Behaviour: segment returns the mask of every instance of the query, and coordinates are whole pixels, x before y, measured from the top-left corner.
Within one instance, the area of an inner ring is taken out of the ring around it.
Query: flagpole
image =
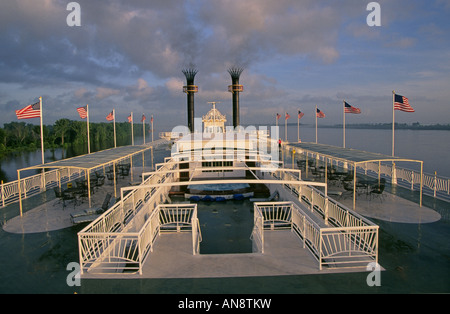
[[[41,141],[41,146],[42,164],[44,164],[45,163],[44,158],[44,149],[43,132],[43,124],[42,107],[42,97],[39,97],[40,105],[40,123]]]
[[[131,112],[131,123],[132,139],[132,146],[134,146],[134,138],[133,123],[133,112]]]
[[[317,145],[318,140],[317,129],[317,104],[315,107],[315,129],[316,141],[315,141]]]
[[[299,113],[299,109],[297,113],[298,121],[298,141],[296,142],[300,142],[299,131],[299,119],[300,121]]]
[[[41,140],[41,146],[42,164],[44,164],[45,163],[44,158],[44,151],[43,130],[43,126],[42,107],[42,97],[39,97],[40,105],[40,122]],[[44,189],[44,191],[46,190],[45,177],[45,170],[43,167],[42,172],[42,185]],[[21,217],[22,215],[22,206],[21,208]],[[18,181],[19,183],[20,186],[20,177]]]
[[[152,139],[152,143],[154,141],[153,134],[153,113],[151,116],[151,125]]]
[[[143,143],[145,146],[145,119],[142,118],[143,128]],[[144,113],[143,116],[144,118]]]
[[[392,156],[394,156],[394,147],[395,139],[394,135],[395,129],[395,111],[394,107],[395,97],[395,91],[391,92],[393,93],[392,110],[392,115],[393,119],[392,124]]]
[[[114,137],[114,145],[115,149],[117,147],[116,144],[116,134],[115,119],[115,109],[113,109],[113,121]]]
[[[345,136],[346,138],[345,133],[345,100],[343,100],[343,147],[344,149],[346,145],[345,140]]]
[[[285,140],[287,143],[287,112],[285,112]]]
[[[88,146],[88,154],[90,154],[90,142],[89,127],[89,113],[88,104],[86,105],[87,117],[87,130]]]
[[[276,127],[278,127],[278,114],[276,114]]]

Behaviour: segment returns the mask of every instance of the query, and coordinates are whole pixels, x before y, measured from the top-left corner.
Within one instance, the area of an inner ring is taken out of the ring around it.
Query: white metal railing
[[[191,229],[191,224],[193,219],[197,219],[196,212],[192,210],[193,205],[187,204],[167,204],[160,208],[160,223],[162,227],[162,232],[169,232],[174,231],[179,232]]]
[[[393,167],[392,164],[380,164],[380,174],[390,179],[392,184],[394,179],[395,183],[412,191],[416,190],[420,190],[421,176],[420,171],[397,166]],[[423,172],[423,178],[422,176],[423,192],[424,194],[438,198],[443,200],[450,201],[450,178],[437,175],[437,171],[433,174]],[[366,163],[359,166],[359,172],[363,172],[370,177],[374,177],[378,176],[378,164],[373,162],[369,163]],[[395,179],[392,178],[395,171]]]
[[[199,220],[198,221],[197,215],[197,211],[196,209],[193,213],[191,220],[191,225],[193,249],[193,255],[198,255],[200,252],[200,244],[202,241],[202,237]]]
[[[60,169],[56,169],[34,175],[20,179],[20,184],[21,198],[25,199],[43,192],[51,188],[57,187],[61,187],[61,185],[87,175],[85,169],[73,168],[62,168]],[[5,206],[19,201],[19,180],[15,180],[7,183],[2,183],[0,186],[0,206]],[[167,140],[162,139],[151,142],[152,147],[154,148],[167,143]],[[92,172],[99,171],[103,171],[106,165],[101,165],[96,168],[90,169]],[[134,158],[129,156],[126,156],[115,161],[115,163],[120,163],[129,158]]]
[[[120,230],[124,230],[131,218],[135,216],[144,205],[151,206],[153,210],[160,202],[165,197],[164,192],[168,189],[158,189],[154,187],[150,187],[138,189],[137,187],[130,190],[127,194],[123,195],[123,189],[122,192],[121,201],[115,204],[93,222],[84,228],[81,232],[108,232]],[[163,182],[170,182],[174,179],[174,175],[170,174],[161,177],[155,174],[146,178],[143,184],[157,184]],[[177,168],[177,164],[169,162],[159,169],[163,170],[168,170]]]
[[[143,177],[143,182],[140,186],[121,188],[121,200],[84,229],[78,233],[81,271],[94,271],[111,272],[119,269],[123,272],[142,272],[142,265],[148,253],[152,251],[153,243],[161,232],[191,230],[193,239],[193,254],[198,254],[201,234],[196,214],[178,205],[165,205],[167,209],[162,211],[158,204],[163,203],[171,186],[178,180],[180,162],[167,158],[165,163],[156,165],[157,171],[147,174],[148,178]],[[378,242],[367,245],[367,238],[378,239],[378,227],[340,204],[329,199],[326,194],[307,184],[313,184],[327,188],[323,183],[307,183],[299,181],[301,171],[284,169],[277,169],[269,174],[274,178],[270,180],[259,179],[254,182],[269,183],[277,179],[301,202],[305,203],[311,212],[322,213],[324,226],[320,226],[308,215],[295,205],[286,205],[275,207],[255,217],[255,226],[252,234],[257,252],[264,252],[264,228],[293,228],[304,240],[304,245],[308,246],[319,261],[320,269],[326,263],[330,266],[331,260],[341,266],[344,262],[336,262],[342,255],[347,263],[350,255],[355,256],[362,251],[361,256],[365,259],[371,249],[377,261]],[[341,245],[337,246],[331,244],[340,243],[349,237],[351,241],[348,246]],[[263,171],[256,171],[259,176],[263,175]],[[362,235],[362,229],[368,230],[366,234]],[[335,235],[330,232],[339,229]],[[350,243],[360,243],[352,247]],[[355,254],[356,246],[359,250]],[[367,236],[376,234],[376,237]]]
[[[165,201],[170,187],[163,185],[174,181],[177,177],[176,173],[167,172],[177,170],[178,164],[169,160],[163,164],[158,164],[158,171],[143,179],[143,185],[126,190],[127,194],[124,194],[124,189],[121,190],[121,201],[117,203],[78,233],[80,252],[80,263],[82,271],[115,272],[119,269],[125,273],[142,272],[142,266],[145,259],[152,250],[154,241],[161,232],[179,232],[190,230],[193,234],[193,253],[198,255],[201,241],[201,232],[197,217],[195,204],[173,204],[158,205]],[[131,245],[136,253],[131,256],[129,252]],[[160,183],[161,187],[154,187]]]
[[[21,179],[20,180],[22,199],[31,197],[54,187],[59,187],[63,184],[76,179],[84,175],[84,170],[66,168],[64,169],[57,169],[37,174]],[[19,201],[19,180],[15,180],[7,183],[2,183],[0,189],[0,205],[4,207],[12,203]]]
[[[147,207],[145,215],[146,219],[139,230],[131,229],[125,232],[87,232],[79,233],[78,239],[79,245],[81,272],[89,271],[91,273],[113,273],[132,274],[137,273],[142,274],[142,267],[146,259],[153,250],[154,243],[162,232],[174,232],[193,231],[193,254],[198,254],[201,237],[197,216],[197,204],[179,204],[175,205],[167,204],[163,205],[158,205],[154,210],[149,211]]]
[[[397,184],[405,188],[412,190],[420,191],[421,175],[420,171],[397,166],[399,165],[392,165],[392,162],[367,162],[365,163],[361,163],[356,166],[357,173],[363,173],[368,176],[373,177],[383,176],[393,184]],[[447,201],[450,201],[450,178],[443,176],[437,175],[437,171],[432,174],[423,172],[423,193],[432,197]],[[326,159],[330,164],[340,167],[349,166],[344,164],[341,160],[335,159]],[[324,162],[324,158],[316,157],[312,158]],[[304,152],[305,155],[310,155],[310,153]]]
[[[265,229],[276,230],[289,228],[297,234],[303,241],[303,247],[307,247],[319,263],[319,268],[322,269],[324,265],[330,268],[345,267],[366,267],[369,262],[378,262],[378,226],[374,225],[370,221],[358,219],[343,219],[348,224],[341,227],[329,227],[316,222],[304,211],[293,202],[256,202],[254,206],[255,221],[262,220],[262,224]],[[260,244],[262,247],[261,251],[264,252],[264,240],[263,231],[259,230],[258,237],[254,227],[253,239],[261,239]]]
[[[254,205],[254,224],[251,236],[252,241],[253,245],[253,252],[262,253],[264,253],[264,219],[261,211]]]

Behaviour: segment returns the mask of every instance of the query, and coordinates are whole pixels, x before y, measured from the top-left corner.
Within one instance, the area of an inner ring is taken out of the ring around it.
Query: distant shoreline
[[[450,124],[441,124],[423,125],[419,123],[414,123],[410,124],[404,123],[395,123],[395,129],[422,130],[450,130]],[[375,124],[346,124],[345,126],[346,128],[361,129],[392,129],[392,123],[377,123]],[[327,126],[324,125],[320,127],[337,128],[343,128],[342,124],[333,125]]]
[[[420,130],[450,130],[450,124],[436,124],[424,125],[417,122],[412,124],[402,123],[395,123],[395,129]],[[392,123],[372,123],[374,124],[366,123],[362,123],[360,124],[346,124],[345,127],[351,129],[392,129]],[[318,128],[338,128],[342,129],[344,125],[340,124],[330,125],[325,125],[321,124]],[[312,124],[300,124],[300,126],[307,127],[316,127]],[[289,126],[293,125],[297,126],[297,123],[288,123]],[[284,126],[284,123],[278,125],[281,127]]]

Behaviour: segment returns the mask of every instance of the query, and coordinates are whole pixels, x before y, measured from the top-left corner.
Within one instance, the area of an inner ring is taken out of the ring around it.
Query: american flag
[[[113,111],[106,116],[106,120],[110,121],[114,120],[114,116]]]
[[[128,122],[132,123],[132,118],[131,114],[127,117],[128,121]]]
[[[344,104],[344,112],[347,113],[360,114],[361,112],[362,111],[358,108],[352,106],[346,102],[344,102],[345,106]]]
[[[410,106],[408,98],[405,97],[400,95],[395,94],[394,103],[394,110],[400,110],[406,112],[415,112],[415,110]]]
[[[298,119],[300,119],[304,116],[304,112],[303,114],[299,109],[298,112]]]
[[[141,120],[141,122],[144,122],[146,119],[145,115],[143,113]]]
[[[87,118],[87,106],[83,106],[85,107],[81,107],[77,108],[77,112],[79,113],[80,117],[80,118],[84,119]]]
[[[316,113],[316,117],[320,118],[324,118],[325,116],[325,115],[321,110],[317,108]]]
[[[38,102],[31,105],[29,105],[19,110],[16,110],[15,112],[17,116],[18,119],[41,118],[40,102]]]
[[[276,118],[277,120],[281,118],[281,115],[277,113],[276,116]]]
[[[286,111],[285,116],[285,120],[289,119],[290,117],[290,116]]]

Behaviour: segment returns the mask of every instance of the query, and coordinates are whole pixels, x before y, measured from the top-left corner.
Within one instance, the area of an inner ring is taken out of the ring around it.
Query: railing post
[[[151,235],[151,239],[153,239],[153,226],[152,221],[153,223],[152,215],[150,215],[149,230],[150,228]],[[150,252],[153,252],[153,240],[150,240]],[[159,213],[156,214],[159,216]]]
[[[376,233],[376,252],[375,261],[378,265],[378,250],[379,236],[378,227],[375,229],[377,230]]]
[[[322,229],[319,229],[319,270],[322,270]]]
[[[143,267],[142,260],[142,255],[141,238],[142,233],[138,233],[137,239],[138,243],[137,242],[138,248],[139,264],[139,274],[142,275],[142,265]]]
[[[176,213],[175,211],[176,216],[175,214],[176,219],[177,233],[179,233],[181,229],[180,228],[179,213],[179,208],[178,206],[174,207],[176,208]]]
[[[192,237],[192,241],[193,247],[192,246],[193,251],[193,255],[196,255],[196,223],[194,218],[192,218],[191,221],[191,229],[192,229],[191,233]]]
[[[422,202],[423,194],[422,196],[423,190],[423,161],[420,162],[421,167],[420,174],[420,207],[422,207]]]
[[[397,184],[397,180],[396,167],[395,162],[392,162],[391,173],[391,183],[393,184]]]
[[[435,171],[434,174],[434,189],[433,187],[434,193],[434,197],[436,197],[437,187],[437,171]]]
[[[19,202],[20,216],[22,217],[23,212],[22,195],[21,186],[20,181],[21,183],[20,175],[20,171],[18,168],[17,173],[18,181],[17,179],[18,186]]]
[[[303,214],[302,216],[303,220],[303,248],[307,247],[306,246],[306,218]]]
[[[41,191],[46,191],[45,173],[44,170],[45,170],[43,167],[41,175]]]
[[[264,218],[262,214],[262,212],[260,212],[260,218],[261,222],[260,225],[261,229],[260,233],[261,241],[261,253],[264,253],[264,245],[265,247],[264,242]]]
[[[83,259],[82,242],[81,237],[83,237],[84,236],[80,235],[78,237],[78,242],[79,258],[80,270],[80,274],[83,275],[83,265],[84,267]]]
[[[382,162],[378,161],[378,183],[380,183],[381,173],[381,163]]]
[[[2,179],[1,182],[1,190],[2,204],[3,208],[5,206],[5,202],[4,187],[4,183]]]
[[[136,192],[134,190],[132,193],[132,200],[133,212],[133,216],[137,215],[136,214],[136,209],[135,196]]]

